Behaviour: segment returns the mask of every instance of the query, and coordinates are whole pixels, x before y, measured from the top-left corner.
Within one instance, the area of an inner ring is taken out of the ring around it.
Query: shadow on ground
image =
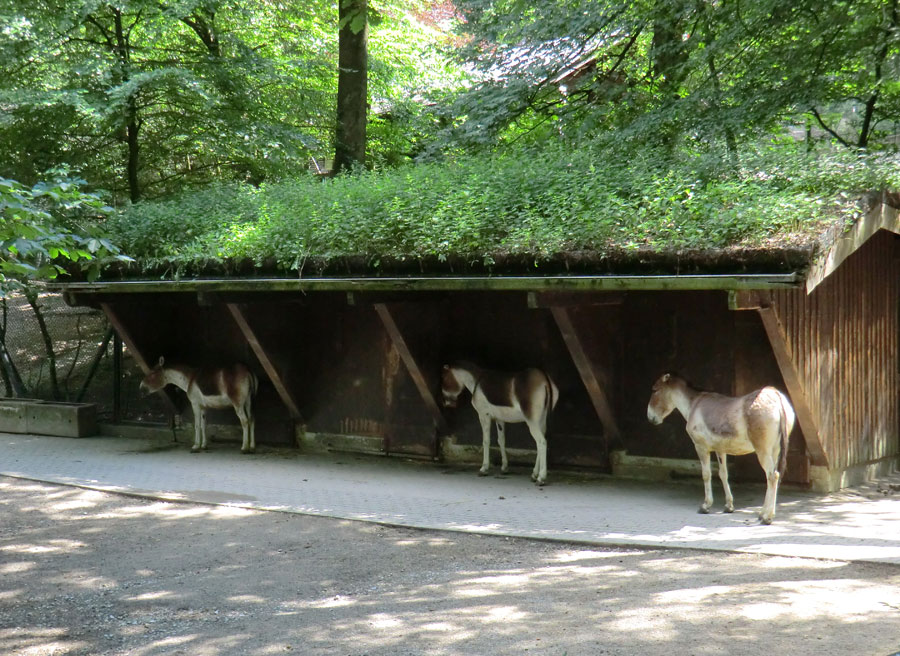
[[[314,654],[383,655],[410,654],[648,654],[888,654],[900,650],[900,569],[894,566],[754,555],[671,550],[605,549],[506,538],[395,528],[315,517],[129,498],[88,490],[0,477],[0,652],[25,656],[127,654],[138,656]]]

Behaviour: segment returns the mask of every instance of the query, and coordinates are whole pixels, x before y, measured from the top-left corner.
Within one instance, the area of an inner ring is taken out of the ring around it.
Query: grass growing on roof
[[[500,255],[532,255],[538,267],[542,257],[564,252],[592,252],[601,255],[613,249],[716,249],[764,244],[793,245],[813,241],[824,223],[849,220],[857,215],[860,192],[896,186],[900,177],[895,158],[836,151],[806,154],[800,146],[781,144],[743,154],[740,168],[729,168],[713,155],[687,151],[666,163],[652,151],[582,147],[577,150],[556,143],[544,147],[346,176],[324,182],[305,177],[260,186],[220,184],[165,200],[134,205],[108,224],[114,240],[144,267],[172,266],[186,272],[202,270],[208,263],[249,260],[285,271],[300,270],[309,257],[323,262],[361,256],[375,272],[384,258],[437,260],[461,258],[487,262]]]

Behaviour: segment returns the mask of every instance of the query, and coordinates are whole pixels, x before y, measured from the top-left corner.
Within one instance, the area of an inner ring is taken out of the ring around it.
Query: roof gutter
[[[593,291],[736,290],[755,290],[799,287],[805,279],[797,272],[783,274],[647,275],[507,276],[358,277],[304,278],[241,278],[75,282],[54,282],[49,287],[54,290],[75,294],[114,294],[224,292],[310,292],[323,291],[354,292],[417,291]]]

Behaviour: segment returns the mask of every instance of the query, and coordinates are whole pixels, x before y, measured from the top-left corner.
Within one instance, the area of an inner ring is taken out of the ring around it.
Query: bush
[[[508,255],[541,258],[563,252],[586,251],[601,255],[613,249],[715,249],[775,242],[785,246],[812,243],[825,223],[848,221],[856,216],[860,191],[898,186],[896,161],[844,152],[805,153],[793,144],[773,145],[744,154],[740,167],[727,167],[716,153],[690,152],[666,161],[650,150],[629,152],[626,147],[583,146],[577,149],[557,144],[494,155],[415,165],[382,172],[363,172],[320,182],[308,177],[256,187],[245,185],[217,185],[160,202],[148,202],[131,207],[112,222],[112,238],[145,267],[176,266],[185,271],[201,270],[210,263],[249,259],[285,270],[300,270],[309,257],[325,263],[345,257],[362,258],[374,271],[384,259],[401,260],[462,258],[477,262]]]

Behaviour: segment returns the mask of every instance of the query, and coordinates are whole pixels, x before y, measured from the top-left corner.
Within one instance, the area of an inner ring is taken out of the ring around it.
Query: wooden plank
[[[829,467],[827,455],[823,448],[816,420],[807,403],[805,391],[795,364],[791,356],[783,329],[773,307],[761,307],[758,311],[789,394],[805,439],[812,464],[825,467]]]
[[[568,309],[564,307],[551,307],[551,311],[562,335],[564,341],[580,375],[596,412],[603,426],[606,438],[618,438],[620,434],[614,415],[607,397],[600,383],[595,367],[586,353],[572,321]]]
[[[803,278],[797,273],[776,274],[694,275],[622,275],[474,276],[387,277],[304,278],[243,278],[172,280],[137,280],[82,282],[55,282],[47,286],[50,290],[75,293],[113,293],[117,294],[177,292],[181,293],[210,292],[282,292],[345,291],[373,292],[396,291],[411,292],[434,291],[598,291],[655,290],[715,290],[792,288],[803,284]]]
[[[383,303],[375,303],[374,307],[413,381],[428,411],[432,418],[439,433],[444,434],[450,433],[447,423],[418,363],[412,353],[387,304]]]
[[[527,293],[527,303],[529,308],[535,309],[570,306],[588,306],[621,305],[624,301],[625,296],[623,293],[611,292],[594,293],[590,292],[554,291],[545,292],[538,291],[533,291]]]
[[[855,252],[879,230],[887,230],[896,234],[900,234],[900,212],[894,207],[884,202],[880,202],[857,221],[848,231],[838,234],[830,245],[817,256],[811,265],[807,275],[806,286],[807,293],[811,293],[815,287],[835,271],[849,256]]]
[[[144,374],[149,373],[152,368],[136,344],[130,333],[118,315],[109,303],[101,303],[100,306],[107,318],[110,324],[132,354],[132,356]],[[160,392],[170,410],[175,414],[180,413],[177,406],[167,389],[162,389]],[[116,386],[120,383],[117,379]]]
[[[257,358],[289,412],[292,419],[298,422],[302,421],[302,416],[296,402],[277,369],[265,350],[246,318],[239,304],[228,303],[227,306],[231,314]]]
[[[730,310],[758,310],[761,306],[758,292],[754,290],[730,290],[728,293],[728,306]]]

